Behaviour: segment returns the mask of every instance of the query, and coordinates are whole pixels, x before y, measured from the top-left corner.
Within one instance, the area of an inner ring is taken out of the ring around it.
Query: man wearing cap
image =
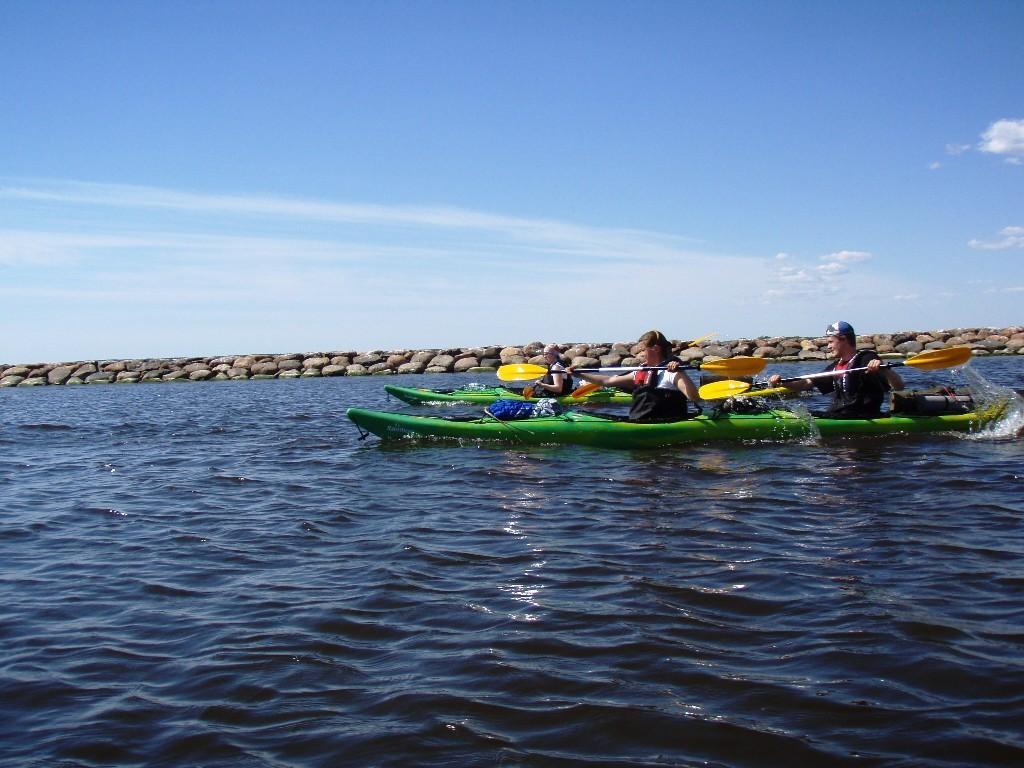
[[[798,379],[782,384],[787,388],[801,392],[815,386],[820,392],[833,395],[832,404],[823,415],[828,418],[879,418],[882,403],[888,389],[900,389],[904,386],[902,378],[889,367],[883,368],[881,360],[874,350],[857,350],[855,330],[848,322],[838,321],[828,326],[825,335],[828,341],[829,351],[836,359],[824,371],[852,371],[841,375],[811,379]],[[776,374],[769,378],[770,386],[779,386],[781,377]]]

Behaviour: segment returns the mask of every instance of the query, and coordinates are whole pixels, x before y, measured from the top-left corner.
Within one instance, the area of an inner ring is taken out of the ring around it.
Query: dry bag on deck
[[[504,421],[526,419],[533,415],[534,408],[532,403],[520,401],[498,399],[485,408],[485,413],[497,419]]]
[[[948,389],[936,389],[920,391],[892,391],[891,396],[891,412],[895,415],[913,415],[926,416],[960,414],[967,413],[973,409],[974,401],[968,392],[958,393]]]

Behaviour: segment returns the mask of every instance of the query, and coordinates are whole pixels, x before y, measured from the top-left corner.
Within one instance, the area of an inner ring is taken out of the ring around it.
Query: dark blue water
[[[1024,749],[1024,443],[1005,429],[999,437],[926,436],[747,445],[721,444],[660,451],[605,451],[570,446],[520,448],[364,441],[342,415],[347,406],[410,408],[383,395],[385,381],[445,386],[483,378],[440,376],[0,390],[0,763],[4,766],[262,766],[1023,765]],[[1024,359],[988,359],[971,364],[991,382],[1024,388]],[[949,373],[910,373],[911,383],[949,380]]]

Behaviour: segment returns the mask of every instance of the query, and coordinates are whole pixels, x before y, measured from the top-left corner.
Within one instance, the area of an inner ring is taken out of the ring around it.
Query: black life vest
[[[534,397],[557,397],[568,396],[574,389],[572,376],[565,372],[564,368],[559,362],[548,366],[547,374],[540,381],[541,384],[554,385],[553,369],[556,365],[559,366],[558,372],[563,375],[561,391],[553,392],[549,390],[536,390]]]
[[[639,422],[665,422],[685,420],[690,417],[687,408],[688,398],[676,387],[658,389],[658,385],[666,371],[656,370],[640,370],[633,373],[632,403],[629,413],[629,420]],[[669,362],[678,358],[671,358]]]
[[[815,380],[816,387],[823,393],[831,393],[833,397],[832,403],[824,415],[830,418],[875,418],[879,416],[886,392],[891,388],[882,372],[873,375],[860,371]],[[858,350],[845,367],[851,369],[864,367],[870,361],[879,358],[874,350]],[[834,361],[824,370],[831,371],[836,369],[839,361]]]

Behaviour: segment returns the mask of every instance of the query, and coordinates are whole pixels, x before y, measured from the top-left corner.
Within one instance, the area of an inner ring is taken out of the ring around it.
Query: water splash
[[[805,405],[794,399],[790,400],[783,400],[779,398],[781,405],[776,407],[785,407],[795,415],[804,421],[807,425],[808,432],[806,436],[799,443],[809,445],[821,444],[821,433],[813,416],[810,411]]]
[[[954,378],[962,378],[967,384],[979,411],[1002,411],[1002,415],[988,424],[981,430],[968,436],[969,439],[1009,439],[1018,438],[1024,435],[1024,399],[1012,388],[994,383],[985,378],[977,368],[968,365],[954,370]]]

